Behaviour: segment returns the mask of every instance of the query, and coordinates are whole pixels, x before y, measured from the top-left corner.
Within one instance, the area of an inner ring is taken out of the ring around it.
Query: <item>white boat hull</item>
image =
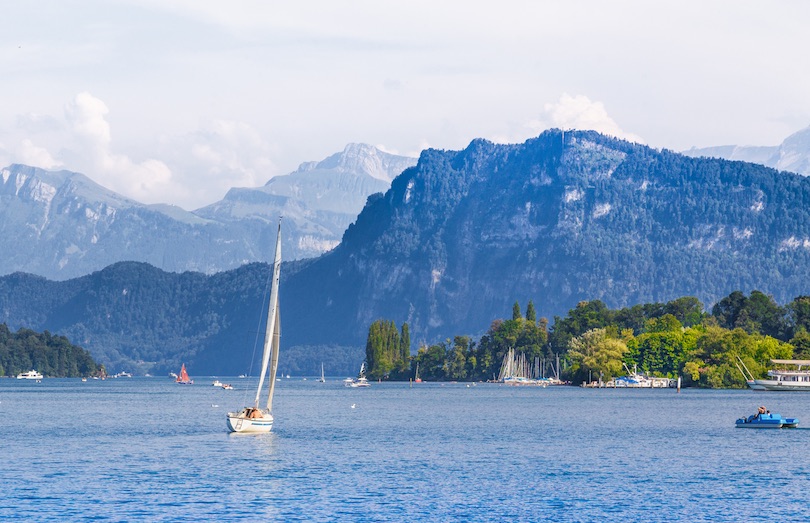
[[[237,413],[228,413],[227,418],[227,426],[230,432],[241,433],[266,433],[271,431],[273,423],[273,419],[272,415],[268,414],[260,418],[247,418]]]
[[[802,381],[790,381],[774,380],[756,379],[747,381],[748,386],[753,390],[780,391],[810,391],[810,382]]]

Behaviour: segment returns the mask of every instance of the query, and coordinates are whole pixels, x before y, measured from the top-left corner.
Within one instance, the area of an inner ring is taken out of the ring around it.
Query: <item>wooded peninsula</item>
[[[393,321],[379,320],[370,325],[366,348],[366,361],[369,379],[407,380],[414,377],[417,365],[420,379],[440,381],[487,381],[497,376],[505,354],[511,349],[524,354],[527,361],[544,361],[544,376],[559,356],[561,378],[575,384],[598,378],[608,380],[634,368],[647,375],[672,378],[683,377],[684,385],[711,388],[745,387],[745,381],[736,364],[738,356],[755,376],[764,376],[771,359],[810,358],[810,296],[800,296],[782,307],[770,296],[755,290],[748,296],[738,290],[719,301],[708,313],[696,297],[682,297],[666,303],[648,303],[620,309],[610,309],[600,300],[582,301],[564,317],[555,316],[551,328],[546,318],[537,319],[533,302],[529,301],[524,314],[518,302],[514,304],[511,319],[493,321],[486,333],[477,340],[463,334],[433,345],[423,345],[411,356],[408,323],[398,329]]]
[[[47,377],[85,377],[105,374],[104,366],[95,362],[88,351],[73,344],[64,336],[53,335],[49,332],[38,333],[21,327],[16,333],[10,331],[5,323],[0,323],[0,377],[13,377],[20,373],[35,370]]]

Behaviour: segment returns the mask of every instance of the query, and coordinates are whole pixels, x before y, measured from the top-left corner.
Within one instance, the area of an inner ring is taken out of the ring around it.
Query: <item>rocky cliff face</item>
[[[81,174],[66,171],[52,172],[20,165],[13,165],[0,171],[0,250],[7,254],[0,258],[0,275],[23,270],[57,280],[86,274],[122,260],[143,261],[168,271],[196,271],[211,273],[234,268],[246,263],[271,259],[276,224],[279,217],[284,216],[285,258],[296,259],[317,256],[334,247],[347,227],[356,217],[370,194],[386,190],[390,180],[416,160],[388,154],[370,146],[351,144],[343,151],[319,163],[308,163],[292,174],[271,179],[265,187],[232,189],[222,201],[193,212],[167,205],[144,205],[105,189]]]

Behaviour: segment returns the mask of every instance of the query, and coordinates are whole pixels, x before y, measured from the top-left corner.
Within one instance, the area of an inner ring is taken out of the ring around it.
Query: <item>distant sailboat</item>
[[[318,380],[318,382],[324,383],[325,382],[324,367],[322,362],[322,369],[321,376]]]
[[[279,222],[273,269],[272,286],[269,304],[261,371],[254,404],[252,407],[246,407],[238,412],[228,412],[227,417],[227,425],[230,432],[251,433],[265,433],[271,430],[274,419],[272,415],[272,404],[278,364],[280,333],[280,320],[278,300],[281,258],[281,226]],[[266,408],[262,410],[259,406],[261,392],[268,369],[269,365],[269,390]]]
[[[419,376],[419,363],[417,362],[416,366],[414,382],[417,383],[421,383],[422,381],[420,377]]]
[[[180,384],[193,384],[193,380],[190,379],[184,364],[182,364],[180,374],[175,381]]]

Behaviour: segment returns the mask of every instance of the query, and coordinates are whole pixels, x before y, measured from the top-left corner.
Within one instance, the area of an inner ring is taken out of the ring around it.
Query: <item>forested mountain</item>
[[[222,201],[192,212],[168,205],[144,205],[103,188],[82,174],[65,171],[53,172],[21,165],[12,165],[0,171],[0,250],[0,275],[22,270],[54,279],[64,279],[84,275],[119,261],[143,261],[168,271],[192,270],[209,273],[235,268],[245,263],[271,260],[275,229],[279,216],[285,216],[284,252],[288,260],[316,256],[334,247],[350,222],[355,219],[370,194],[386,190],[392,178],[414,163],[415,159],[388,154],[368,145],[350,144],[344,150],[320,162],[307,162],[290,175],[274,177],[262,188],[233,188]]]
[[[291,366],[319,368],[320,358],[341,354],[358,365],[369,324],[380,318],[408,324],[415,344],[463,334],[480,335],[515,302],[533,301],[539,318],[563,314],[581,301],[597,299],[614,308],[694,296],[709,306],[733,291],[761,290],[783,304],[809,291],[806,275],[810,272],[810,179],[753,164],[686,156],[585,132],[549,131],[522,144],[500,145],[476,139],[463,151],[424,150],[417,165],[404,171],[385,194],[373,195],[338,247],[317,259],[283,265],[282,272],[282,343]],[[168,274],[143,264],[119,264],[83,278],[56,283],[19,274],[0,279],[0,322],[63,333],[91,350],[103,362],[142,360],[144,368],[196,363],[201,372],[243,372],[250,358],[267,266],[258,264],[211,276],[193,273]],[[324,344],[341,348],[323,351]]]
[[[599,299],[613,307],[669,300],[691,295],[710,305],[733,290],[763,290],[783,304],[808,291],[810,267],[810,179],[754,164],[685,156],[603,136],[597,133],[549,131],[522,144],[500,145],[476,139],[463,151],[424,150],[417,165],[397,177],[388,192],[371,200],[335,250],[313,261],[295,276],[296,291],[290,293],[286,309],[296,322],[315,317],[319,325],[288,326],[295,338],[306,331],[308,343],[359,339],[358,327],[382,317],[409,324],[413,340],[431,340],[454,334],[479,333],[515,300],[533,301],[540,316],[560,314],[582,300]]]

